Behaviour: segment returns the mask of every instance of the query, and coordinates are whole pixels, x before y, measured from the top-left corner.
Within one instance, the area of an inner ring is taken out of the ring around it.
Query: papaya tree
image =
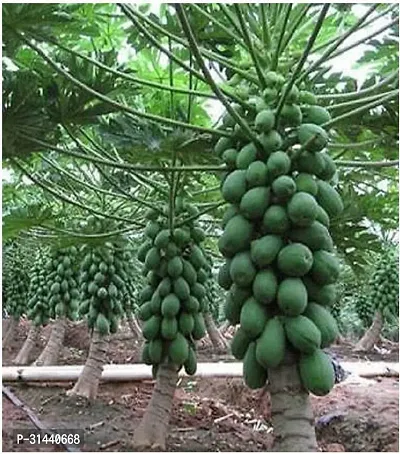
[[[25,254],[24,246],[22,240],[11,240],[6,243],[3,248],[3,303],[9,318],[9,324],[5,328],[3,335],[3,347],[5,347],[13,338],[21,316],[25,313],[26,307],[26,295],[29,284],[28,268],[29,270],[29,261]]]
[[[20,129],[10,139],[10,162],[53,196],[100,216],[114,217],[132,227],[132,216],[93,208],[83,193],[64,196],[61,182],[37,179],[16,155],[15,139],[24,140],[24,150],[39,150],[43,158],[51,149],[60,161],[67,156],[106,174],[115,192],[122,196],[126,190],[114,182],[117,169],[150,194],[158,218],[150,219],[145,234],[154,242],[143,258],[153,297],[142,301],[143,334],[149,344],[144,350],[144,359],[153,365],[169,357],[158,367],[155,390],[145,416],[134,437],[136,446],[165,448],[166,429],[179,367],[185,367],[195,348],[182,333],[173,340],[162,337],[163,314],[146,312],[163,306],[158,289],[160,277],[178,280],[187,259],[176,230],[197,220],[207,209],[223,222],[217,246],[227,262],[220,269],[220,282],[227,291],[226,315],[232,324],[240,325],[230,348],[244,363],[244,380],[252,389],[267,386],[271,393],[275,446],[278,451],[317,451],[309,393],[324,395],[334,386],[333,366],[322,349],[334,341],[338,330],[329,308],[336,300],[335,284],[341,272],[338,254],[350,248],[355,223],[360,233],[363,219],[345,217],[350,200],[372,201],[374,194],[366,191],[364,200],[356,192],[358,169],[380,172],[399,163],[390,155],[380,157],[372,143],[394,142],[398,121],[398,93],[397,68],[374,72],[360,88],[352,77],[331,73],[334,61],[359,45],[356,33],[365,31],[364,42],[394,31],[398,20],[398,5],[368,4],[356,15],[351,5],[315,4],[162,5],[156,14],[148,9],[150,5],[109,4],[116,40],[110,39],[102,21],[95,22],[98,32],[91,45],[73,39],[73,30],[84,24],[85,8],[94,8],[102,18],[102,6],[46,6],[47,28],[16,20],[20,6],[7,6],[4,29],[9,32],[10,52],[19,46],[52,72],[58,89],[51,110],[45,110],[62,132],[62,140],[50,134],[41,138]],[[190,187],[183,177],[194,172],[212,174],[218,189],[208,188],[213,194],[213,203],[190,216]],[[188,290],[179,284],[163,309],[167,320],[179,316],[185,302],[175,295]],[[103,56],[97,48],[121,48],[122,42],[133,57],[119,67],[115,51]],[[90,111],[104,114],[104,122],[82,128],[77,118]],[[82,110],[64,109],[60,114],[60,99],[89,99]],[[198,241],[190,234],[188,254],[200,257]],[[61,7],[66,34],[60,39],[58,14]],[[387,19],[381,28],[368,31],[381,17]],[[109,76],[111,80],[106,91],[98,81]],[[189,203],[181,212],[177,195]],[[367,155],[356,152],[369,141]],[[143,208],[143,197],[129,194]],[[163,418],[150,419],[160,407]],[[171,147],[165,147],[160,138],[168,137]],[[349,228],[349,235],[341,235],[343,225]],[[137,227],[144,228],[142,212]],[[383,118],[385,127],[373,127]],[[344,149],[350,159],[341,159]],[[359,128],[369,131],[364,138]],[[181,265],[169,265],[170,258]]]
[[[232,345],[238,358],[244,358],[244,379],[251,388],[263,387],[268,379],[271,393],[277,450],[316,451],[316,441],[308,392],[323,396],[332,389],[335,379],[333,367],[322,349],[332,343],[338,334],[336,323],[327,307],[335,302],[335,285],[340,273],[340,266],[329,230],[331,220],[339,219],[344,210],[343,201],[336,189],[338,180],[337,164],[352,166],[351,162],[335,162],[327,151],[335,135],[335,126],[379,106],[396,111],[396,79],[393,75],[360,92],[344,93],[344,101],[338,104],[336,93],[324,85],[322,75],[328,71],[327,62],[355,46],[342,45],[351,34],[367,26],[377,14],[395,14],[389,28],[397,21],[395,9],[379,11],[378,5],[371,6],[343,34],[327,37],[321,34],[324,23],[338,21],[338,16],[329,13],[329,5],[314,8],[310,5],[254,5],[254,10],[241,5],[212,5],[205,9],[177,4],[175,8],[178,20],[174,23],[170,11],[168,29],[131,6],[119,5],[135,26],[136,34],[145,38],[177,65],[208,84],[225,109],[222,125],[216,130],[225,133],[215,146],[215,152],[227,166],[222,183],[222,195],[231,206],[224,220],[224,233],[219,242],[220,250],[228,260],[222,271],[229,294],[226,308],[233,324],[240,323],[241,330]],[[190,48],[190,59],[196,63],[196,70],[171,51],[171,42]],[[216,48],[210,36],[213,28],[235,39],[230,44]],[[211,60],[214,72],[226,71],[227,85],[217,85],[209,68]],[[301,34],[301,27],[306,21],[314,27],[307,37]],[[290,43],[300,43],[305,47],[290,54]],[[205,25],[209,27],[206,36],[199,36]],[[230,56],[246,56],[239,62]]]

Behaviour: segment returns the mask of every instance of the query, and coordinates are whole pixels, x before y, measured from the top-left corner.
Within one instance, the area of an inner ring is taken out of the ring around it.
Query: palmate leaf
[[[368,220],[357,195],[351,187],[342,188],[341,194],[345,205],[344,210],[339,217],[332,219],[330,226],[330,232],[335,245],[339,253],[350,267],[357,273],[362,273],[368,262],[368,255],[372,253],[381,251],[382,247],[382,239],[374,231],[371,224]]]
[[[61,122],[69,124],[77,124],[82,125],[95,123],[99,121],[99,117],[119,110],[111,105],[100,100],[84,89],[77,87],[60,75],[54,75],[43,82],[47,97],[49,113],[55,122]],[[123,90],[124,84],[121,84],[117,77],[113,74],[106,72],[79,58],[66,53],[59,53],[55,58],[68,68],[71,74],[92,89],[98,92],[111,97]],[[117,51],[102,52],[97,52],[95,58],[100,62],[115,68],[117,59]],[[135,94],[135,89],[130,88],[130,95]]]
[[[3,242],[19,236],[22,231],[27,231],[42,224],[44,222],[56,219],[54,212],[49,206],[44,206],[41,204],[31,204],[29,205],[21,206],[11,210],[2,217],[2,226]]]
[[[182,130],[178,128],[172,131],[166,131],[159,125],[143,120],[124,115],[120,115],[101,122],[96,128],[104,146],[112,146],[116,148],[118,152],[127,162],[144,165],[157,165],[161,163],[170,162],[174,151],[182,165],[188,165],[212,163],[213,159],[211,152],[210,139],[208,136],[200,136],[186,130]]]
[[[28,136],[54,144],[58,142],[60,135],[57,125],[49,116],[46,107],[46,101],[43,95],[42,88],[38,76],[34,73],[30,71],[8,71],[4,73],[3,88],[3,157],[7,157],[16,156],[23,157],[42,149],[22,136]]]
[[[4,51],[7,56],[12,58],[14,54],[20,47],[20,41],[12,31],[17,30],[26,34],[37,33],[42,36],[46,36],[53,37],[57,31],[61,31],[62,28],[67,29],[71,25],[72,19],[70,13],[79,7],[79,4],[65,6],[61,3],[43,3],[39,4],[21,3],[6,3],[2,5],[3,27],[3,35]]]

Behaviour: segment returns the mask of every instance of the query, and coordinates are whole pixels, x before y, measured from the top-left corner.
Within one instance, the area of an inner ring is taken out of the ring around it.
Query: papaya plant
[[[135,211],[137,206],[157,205],[162,195],[168,207],[168,218],[173,220],[177,180],[189,201],[194,179],[187,175],[221,176],[221,195],[210,186],[206,191],[214,197],[205,205],[218,221],[225,214],[219,247],[229,262],[222,267],[220,280],[229,291],[227,312],[251,341],[244,354],[245,381],[254,388],[268,382],[272,393],[272,409],[276,451],[317,451],[309,393],[324,394],[333,386],[331,365],[320,348],[333,340],[337,329],[327,308],[335,301],[334,283],[339,275],[337,252],[349,257],[354,266],[360,265],[358,253],[377,247],[362,221],[370,215],[376,225],[394,199],[398,189],[392,183],[387,191],[366,188],[359,175],[367,172],[369,188],[376,186],[375,178],[391,178],[398,159],[378,144],[395,143],[398,124],[398,70],[391,59],[360,86],[354,78],[332,72],[334,61],[359,45],[357,32],[365,32],[362,42],[372,43],[383,32],[395,41],[398,5],[365,4],[360,14],[336,4],[190,4],[161,5],[156,14],[146,6],[123,4],[94,7],[96,13],[117,13],[112,26],[96,20],[94,40],[73,40],[72,29],[85,30],[84,5],[41,5],[24,12],[31,18],[36,12],[46,19],[47,27],[41,27],[40,21],[16,21],[23,6],[5,5],[4,26],[7,55],[19,63],[18,47],[28,55],[35,74],[50,72],[60,90],[50,89],[51,110],[36,108],[41,134],[28,133],[21,118],[15,131],[9,124],[7,148],[9,163],[53,197],[100,217],[118,220],[131,229],[145,228],[143,211]],[[147,415],[154,414],[154,408],[161,408],[165,417],[143,422],[139,446],[165,450],[166,427],[176,384],[176,372],[164,375],[159,368],[155,390]],[[77,177],[68,167],[72,159],[105,176],[110,186],[102,193],[108,202],[129,197],[120,212],[111,202],[98,209],[93,201],[98,194],[99,180],[89,181],[81,174]],[[23,159],[31,150],[38,151],[44,162],[52,151],[51,161],[56,177],[37,178]],[[258,336],[275,331],[277,342],[257,352]],[[110,59],[97,51],[99,47],[119,49],[124,45],[131,59],[110,52]],[[7,98],[7,119],[24,107],[9,94]],[[234,311],[231,288],[244,300],[239,316]],[[311,338],[300,337],[298,318],[310,328]],[[235,218],[240,220],[240,235],[229,233],[228,226]],[[381,18],[388,19],[381,29],[369,31],[369,26]],[[69,33],[61,34],[57,19],[60,11]],[[364,206],[361,214],[347,209],[355,200]],[[87,100],[82,109],[73,108],[78,100]],[[321,382],[314,374],[320,365],[323,371]],[[167,191],[160,179],[161,174],[170,182]],[[119,32],[114,42],[107,26]],[[168,137],[170,147],[164,147],[160,137]],[[169,222],[167,227],[173,239],[174,225]],[[298,418],[292,425],[293,410]],[[18,140],[23,146],[18,156]],[[377,199],[380,208],[372,207]]]

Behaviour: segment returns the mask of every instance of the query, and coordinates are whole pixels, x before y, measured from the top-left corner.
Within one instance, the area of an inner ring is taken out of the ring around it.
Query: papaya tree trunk
[[[220,331],[221,335],[224,335],[226,333],[230,326],[230,322],[226,320],[226,322],[225,320],[219,329],[219,333]]]
[[[377,344],[380,340],[380,336],[383,325],[383,318],[381,313],[378,309],[375,313],[372,325],[366,332],[354,348],[354,352],[366,352],[371,350],[375,344]]]
[[[91,342],[87,359],[79,379],[71,390],[67,391],[67,396],[80,396],[92,400],[96,399],[103,369],[106,360],[106,356],[109,343],[109,338],[100,334],[97,330],[94,330],[92,335]]]
[[[141,333],[142,335],[141,329],[137,320],[136,316],[131,313],[127,313],[127,322],[135,340],[137,340],[141,338]]]
[[[53,324],[50,336],[46,345],[42,352],[33,365],[36,366],[47,366],[56,365],[58,361],[59,355],[63,346],[66,328],[66,319],[63,317],[57,319]]]
[[[151,399],[144,415],[139,425],[135,431],[133,442],[135,448],[139,451],[149,450],[162,451],[166,451],[166,441],[168,428],[178,377],[177,367],[169,364],[161,364],[158,370],[156,382]]]
[[[8,325],[5,332],[2,337],[3,348],[8,346],[8,345],[14,337],[15,332],[17,327],[19,323],[19,319],[14,317],[10,317],[9,320]]]
[[[13,362],[16,365],[23,365],[28,364],[30,354],[32,350],[35,346],[40,332],[40,326],[35,326],[37,325],[32,324],[29,331],[26,339],[23,345],[19,351]]]
[[[287,354],[283,362],[278,368],[268,370],[269,388],[271,399],[271,406],[272,422],[274,430],[274,445],[273,450],[276,452],[318,452],[314,422],[314,418],[309,393],[303,388],[295,361],[295,357],[291,354]]]
[[[218,329],[215,324],[212,316],[210,312],[206,312],[204,315],[204,319],[207,332],[216,353],[226,353],[228,348],[227,341],[223,337]]]

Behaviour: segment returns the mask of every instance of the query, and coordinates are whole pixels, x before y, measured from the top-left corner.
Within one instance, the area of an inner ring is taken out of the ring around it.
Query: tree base
[[[10,317],[7,321],[5,329],[5,331],[3,331],[2,340],[2,344],[3,348],[7,347],[8,345],[14,337],[15,332],[17,327],[19,323],[19,319],[13,318],[15,317]]]
[[[30,354],[33,348],[34,348],[40,332],[40,327],[38,326],[32,325],[28,333],[28,335],[24,343],[13,362],[13,364],[18,365],[23,365],[28,364]]]
[[[85,398],[89,400],[95,400],[97,396],[103,368],[106,358],[106,354],[108,346],[108,337],[100,335],[99,331],[93,331],[92,340],[90,345],[88,357],[82,372],[78,380],[72,389],[67,391],[66,394],[69,397],[77,396]]]
[[[36,367],[57,365],[60,352],[63,346],[66,328],[66,319],[60,318],[54,322],[49,339],[45,347],[40,355],[37,359],[33,364]]]
[[[373,348],[375,344],[378,344],[380,340],[380,336],[383,324],[383,320],[381,312],[377,310],[374,316],[373,322],[371,326],[360,340],[356,345],[353,350],[355,352],[368,352]]]
[[[268,389],[271,397],[271,411],[275,437],[273,451],[278,452],[317,452],[318,448],[315,433],[313,412],[309,395],[302,385],[295,360],[294,355],[287,353],[283,362],[278,368],[268,370],[269,385]]]
[[[228,344],[225,338],[221,334],[215,324],[210,312],[204,313],[204,319],[208,335],[215,353],[222,354],[227,352],[228,348]]]
[[[134,448],[140,451],[165,451],[167,434],[171,411],[178,377],[178,373],[176,367],[168,364],[161,364],[158,371],[156,384],[150,401],[141,422],[135,431],[133,441]]]

